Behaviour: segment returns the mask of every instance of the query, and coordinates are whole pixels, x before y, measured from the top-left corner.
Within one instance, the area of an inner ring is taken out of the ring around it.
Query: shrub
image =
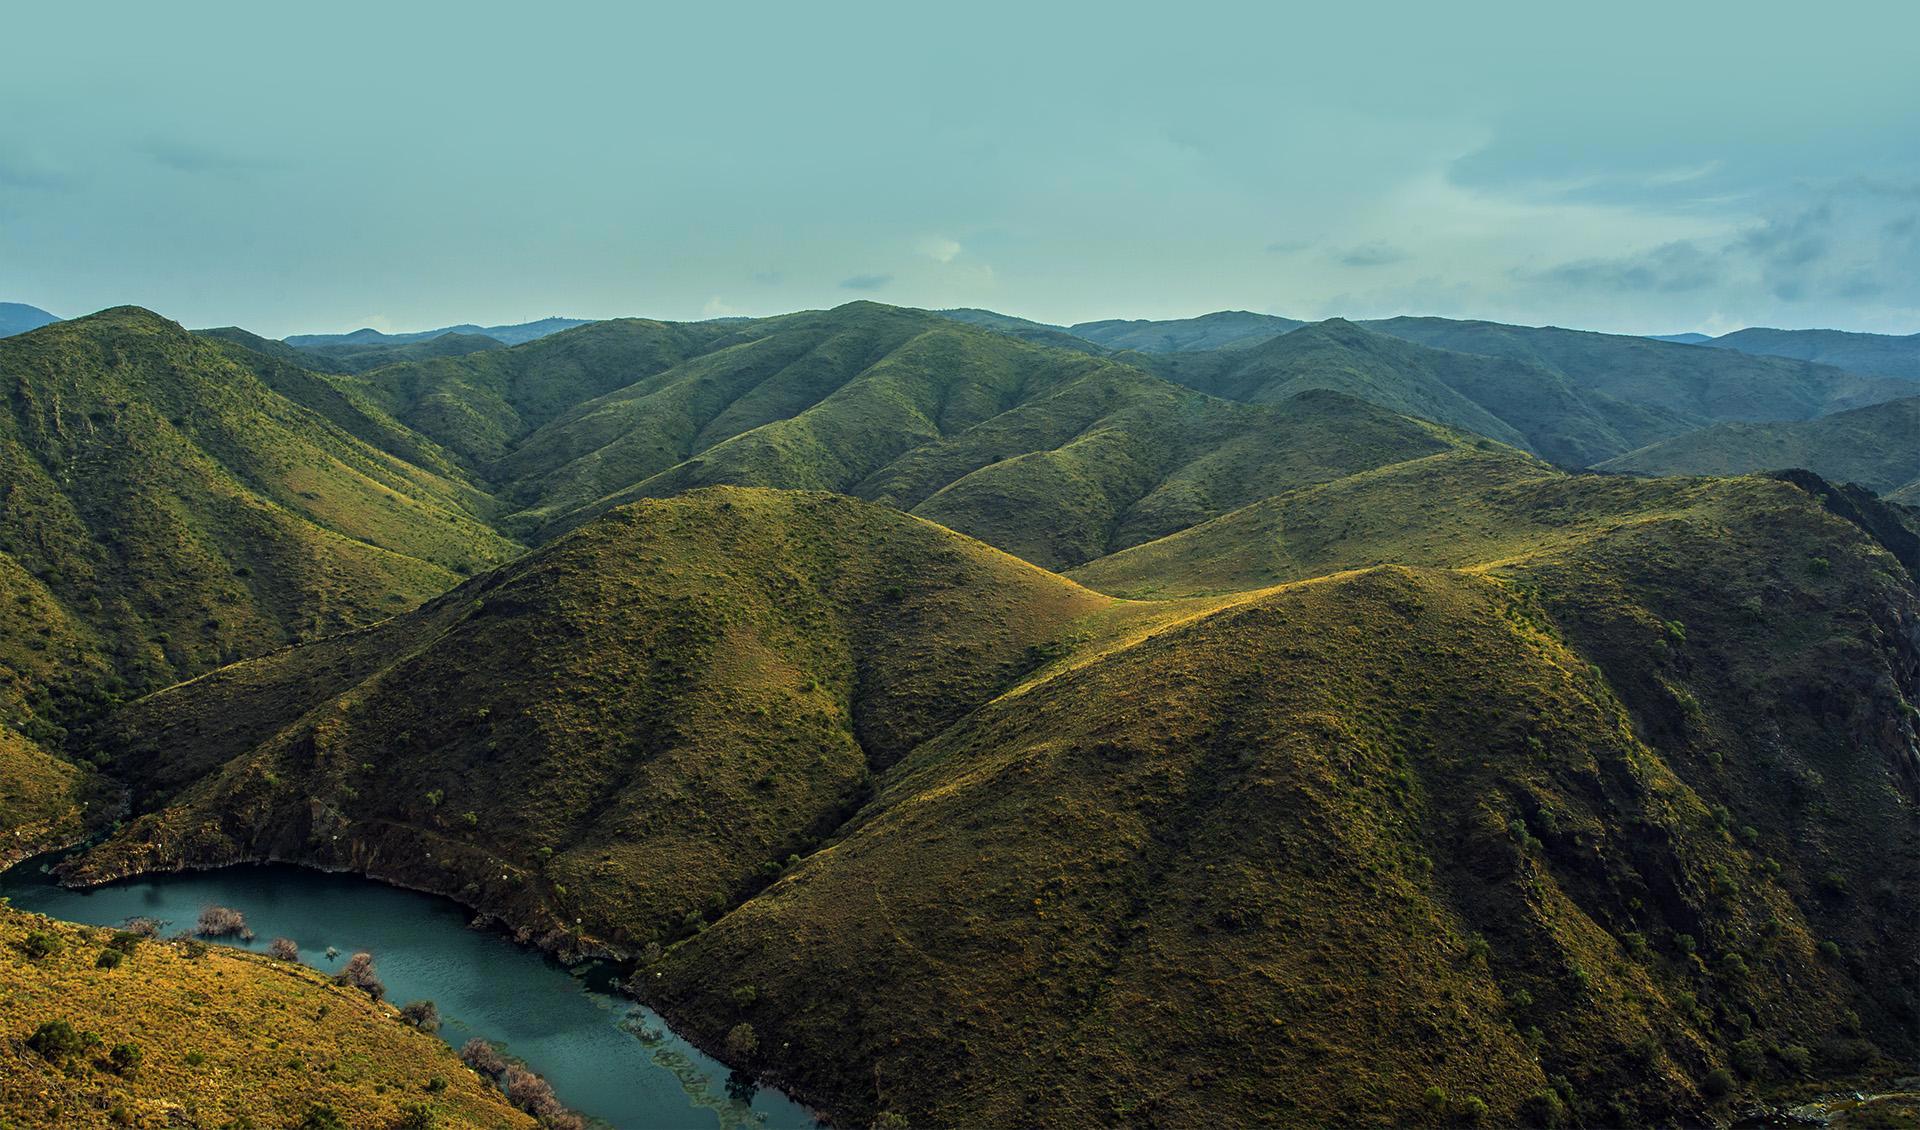
[[[95,964],[96,968],[109,970],[117,968],[125,959],[125,954],[116,949],[108,948],[102,950],[97,957]]]
[[[431,1105],[424,1102],[414,1102],[404,1107],[392,1126],[394,1130],[431,1130],[438,1125],[437,1115]]]
[[[1701,1090],[1707,1097],[1717,1099],[1725,1096],[1731,1092],[1733,1085],[1732,1075],[1724,1068],[1714,1068],[1703,1080]]]
[[[267,949],[268,955],[274,959],[289,962],[297,962],[299,958],[299,948],[293,940],[282,937],[273,939]]]
[[[56,935],[42,931],[33,931],[28,933],[20,944],[21,951],[31,960],[39,961],[59,953],[64,949],[64,942]]]
[[[66,1020],[53,1020],[41,1023],[27,1039],[26,1046],[37,1054],[52,1062],[61,1062],[98,1044],[98,1038],[90,1033],[77,1030]]]
[[[349,1130],[348,1125],[336,1109],[326,1104],[317,1104],[310,1108],[304,1119],[297,1125],[296,1130]]]
[[[1731,1051],[1730,1060],[1735,1070],[1741,1075],[1748,1078],[1756,1078],[1764,1072],[1766,1061],[1764,1047],[1757,1038],[1749,1037],[1735,1043]]]
[[[492,1044],[481,1038],[476,1037],[468,1041],[460,1050],[460,1057],[469,1067],[484,1076],[497,1077],[508,1067],[507,1061]]]
[[[127,1043],[113,1045],[108,1055],[108,1065],[114,1073],[123,1077],[130,1077],[136,1074],[143,1057],[141,1050],[137,1046]]]
[[[1823,940],[1817,945],[1817,950],[1821,958],[1833,963],[1838,963],[1842,957],[1842,952],[1837,943],[1831,940]]]
[[[435,1004],[429,1000],[418,1000],[407,1004],[400,1009],[400,1017],[402,1021],[424,1032],[432,1033],[438,1031],[441,1021]]]
[[[109,948],[125,956],[131,956],[146,936],[135,932],[123,930],[115,933],[111,938],[108,944]]]
[[[161,932],[162,924],[159,920],[149,917],[140,916],[126,919],[124,927],[124,933],[147,939],[157,938]]]
[[[334,979],[336,984],[357,988],[365,992],[376,1001],[384,998],[386,990],[384,984],[376,974],[372,954],[363,951],[354,954]]]
[[[734,1026],[725,1037],[724,1048],[729,1060],[737,1063],[749,1060],[758,1049],[759,1041],[755,1031],[750,1023],[743,1022]]]
[[[547,1081],[532,1071],[518,1064],[509,1064],[502,1077],[502,1085],[510,1101],[536,1117],[549,1122],[568,1113],[563,1105],[559,1103]]]
[[[236,936],[244,941],[253,940],[254,934],[247,926],[244,916],[238,911],[228,907],[209,905],[201,910],[194,933],[202,937],[221,937]]]
[[[1812,1053],[1807,1047],[1798,1045],[1789,1045],[1779,1049],[1778,1054],[1788,1069],[1796,1075],[1806,1075],[1810,1069],[1812,1064]]]

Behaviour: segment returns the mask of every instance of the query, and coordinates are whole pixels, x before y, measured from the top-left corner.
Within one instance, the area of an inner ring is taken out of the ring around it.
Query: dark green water
[[[470,914],[450,900],[397,889],[355,876],[330,875],[284,866],[253,866],[132,880],[88,891],[65,890],[45,877],[46,860],[35,860],[0,875],[0,894],[18,908],[80,923],[116,926],[137,915],[161,919],[168,936],[191,928],[203,906],[214,904],[240,909],[257,936],[246,948],[261,950],[275,937],[289,937],[299,944],[303,963],[334,972],[357,950],[371,952],[393,1003],[432,999],[443,1017],[442,1037],[455,1048],[474,1036],[485,1037],[547,1078],[567,1106],[620,1130],[742,1130],[811,1130],[817,1125],[805,1110],[771,1089],[759,1089],[747,1103],[727,1095],[727,1069],[671,1033],[655,1013],[609,992],[610,971],[596,967],[573,971],[495,934],[467,929]]]

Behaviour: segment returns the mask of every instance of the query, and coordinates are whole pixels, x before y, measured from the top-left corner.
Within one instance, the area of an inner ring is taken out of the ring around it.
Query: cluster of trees
[[[535,1117],[552,1130],[584,1130],[584,1120],[564,1107],[544,1079],[523,1065],[509,1061],[490,1042],[476,1038],[465,1043],[460,1052],[462,1060],[476,1072],[498,1083],[513,1103]]]

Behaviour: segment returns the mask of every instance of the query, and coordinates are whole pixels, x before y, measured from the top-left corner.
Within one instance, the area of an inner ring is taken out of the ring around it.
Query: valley
[[[345,899],[326,871],[433,894],[556,959],[601,962],[691,1044],[706,1117],[738,1118],[716,1078],[760,1079],[763,1109],[842,1125],[1723,1124],[1755,1104],[1892,1079],[1920,1053],[1920,735],[1920,517],[1907,507],[1913,380],[1710,346],[1442,319],[1301,322],[1262,315],[1054,326],[975,310],[937,313],[865,302],[762,319],[584,322],[515,341],[469,333],[274,342],[232,328],[197,334],[133,307],[48,324],[0,342],[0,862],[84,843],[54,874],[86,895],[19,886],[0,926],[24,934],[32,910],[117,926],[139,890],[276,905],[263,883]],[[645,1047],[606,1023],[593,1050],[527,1056],[571,1106],[616,1126],[650,1121],[566,1063],[637,1062]],[[421,980],[449,1014],[506,1021],[473,982],[565,974],[496,938],[376,943],[398,955],[472,944],[524,971]],[[435,1105],[481,1126],[499,1091],[438,1048],[406,1052],[417,1073],[466,1073]],[[156,942],[171,992],[208,993],[196,959]],[[10,976],[44,995],[88,974],[20,959]],[[213,951],[225,978],[253,985],[262,959]],[[45,1098],[0,1091],[0,1116],[28,1119]],[[397,1118],[384,1091],[338,1098]],[[312,910],[299,941],[330,941]]]

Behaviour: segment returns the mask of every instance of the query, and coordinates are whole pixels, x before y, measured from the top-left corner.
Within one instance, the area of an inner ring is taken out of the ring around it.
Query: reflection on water
[[[817,1125],[805,1110],[771,1089],[729,1093],[727,1069],[674,1035],[655,1013],[611,993],[612,970],[592,964],[571,970],[494,934],[467,929],[468,913],[449,900],[394,888],[355,876],[322,874],[286,866],[253,866],[131,880],[88,891],[67,891],[48,880],[42,859],[0,875],[0,893],[20,909],[93,925],[120,925],[133,916],[159,919],[167,935],[190,929],[204,905],[223,905],[242,911],[256,937],[244,947],[262,951],[273,938],[287,937],[299,944],[303,963],[335,973],[354,952],[369,951],[395,1005],[424,998],[436,1002],[443,1020],[440,1036],[455,1048],[474,1036],[484,1037],[547,1078],[567,1106],[613,1127],[641,1130],[810,1130]]]

